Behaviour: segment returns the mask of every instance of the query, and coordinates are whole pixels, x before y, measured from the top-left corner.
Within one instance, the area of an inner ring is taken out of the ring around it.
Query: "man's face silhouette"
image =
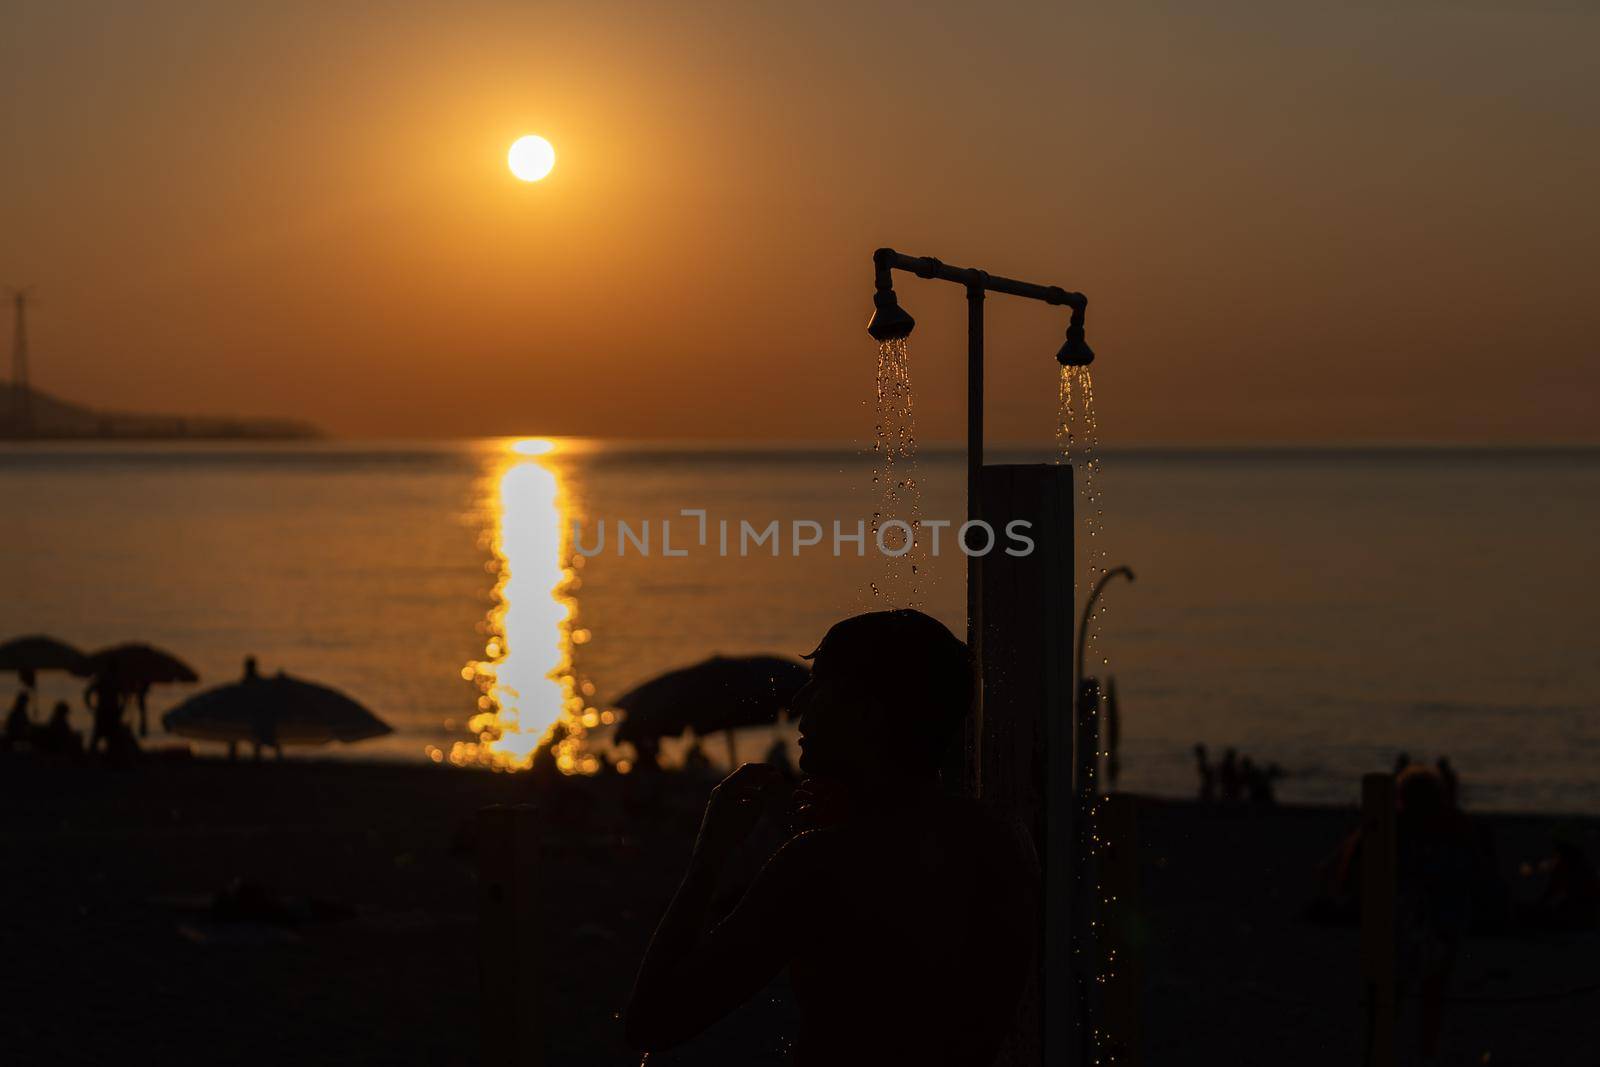
[[[864,699],[858,689],[829,670],[825,663],[818,663],[810,679],[793,700],[791,709],[799,715],[800,770],[808,775],[850,782],[870,760],[868,756],[873,746],[874,725],[871,702]]]

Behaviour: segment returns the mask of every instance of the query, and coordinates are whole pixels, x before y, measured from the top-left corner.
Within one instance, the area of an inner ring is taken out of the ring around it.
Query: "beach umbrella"
[[[615,735],[618,742],[648,743],[692,729],[699,736],[726,731],[731,761],[733,757],[732,730],[742,727],[774,724],[809,677],[809,669],[803,664],[777,656],[740,657],[716,656],[696,664],[667,672],[635,688],[612,703],[628,713]]]
[[[47,636],[32,635],[12,639],[0,645],[0,672],[13,672],[18,674],[20,683],[30,691],[32,704],[37,705],[37,685],[36,674],[41,671],[59,670],[81,675],[87,672],[87,660],[83,653],[69,644]]]
[[[198,681],[198,675],[189,665],[166,651],[142,643],[126,643],[97,651],[87,656],[91,674],[109,676],[123,692],[135,694],[138,704],[141,736],[148,735],[146,699],[148,688],[155,684],[190,683]]]
[[[353,742],[392,733],[392,729],[356,701],[335,689],[280,673],[270,677],[248,675],[243,680],[199,693],[162,716],[166,731],[191,739],[278,746],[289,744],[322,744],[331,741]]]
[[[194,669],[172,654],[149,645],[137,643],[126,643],[96,651],[87,657],[91,674],[109,673],[129,691],[154,684],[198,682],[198,676]]]
[[[87,672],[87,658],[81,651],[66,643],[47,636],[33,635],[13,639],[0,645],[0,671],[15,672],[26,677],[40,671],[59,670],[81,675]]]

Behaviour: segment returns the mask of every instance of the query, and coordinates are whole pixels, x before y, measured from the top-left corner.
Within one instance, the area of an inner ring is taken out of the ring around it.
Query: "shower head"
[[[913,318],[899,306],[894,291],[888,288],[881,288],[874,293],[875,310],[867,327],[869,334],[880,343],[907,338],[916,324]]]
[[[1094,361],[1094,353],[1086,341],[1082,310],[1075,307],[1066,332],[1066,339],[1056,355],[1057,360],[1063,367],[1087,366]]]

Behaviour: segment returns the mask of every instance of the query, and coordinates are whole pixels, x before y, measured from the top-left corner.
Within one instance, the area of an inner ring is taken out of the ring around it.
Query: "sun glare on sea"
[[[476,740],[455,743],[447,758],[456,765],[480,764],[504,771],[528,768],[538,747],[549,739],[556,764],[565,773],[591,774],[598,770],[598,760],[581,749],[585,728],[612,722],[611,714],[588,706],[586,697],[594,688],[583,683],[573,668],[573,646],[588,640],[589,632],[577,625],[577,591],[581,583],[575,567],[584,561],[571,552],[569,532],[572,515],[558,459],[561,447],[553,440],[534,438],[506,442],[489,476],[487,498],[492,570],[498,575],[486,624],[484,659],[467,665],[461,673],[479,688],[478,709],[468,725]]]
[[[511,172],[519,179],[526,182],[536,182],[546,177],[551,171],[555,163],[555,152],[553,146],[543,137],[530,134],[517,139],[510,147],[507,160]]]

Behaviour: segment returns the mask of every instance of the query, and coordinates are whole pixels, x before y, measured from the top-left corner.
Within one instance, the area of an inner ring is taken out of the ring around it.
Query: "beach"
[[[682,870],[711,780],[678,775],[555,780],[431,766],[290,760],[257,764],[155,756],[122,771],[0,756],[0,845],[8,858],[0,930],[9,963],[0,1014],[22,1062],[140,1062],[479,1063],[485,1028],[548,1029],[557,1064],[633,1064],[618,1019],[646,941]],[[1358,820],[1353,806],[1218,810],[1157,798],[1139,801],[1140,912],[1149,930],[1141,956],[1143,1049],[1149,1063],[1342,1064],[1358,1062],[1363,1030],[1357,929],[1314,925],[1301,917],[1316,888],[1316,869]],[[1600,1040],[1595,1004],[1600,932],[1468,937],[1450,985],[1443,1062],[1580,1066]],[[540,839],[540,953],[551,978],[523,1016],[490,1018],[480,1005],[479,951],[496,949],[498,931],[480,929],[475,813],[487,804],[536,804]],[[651,1063],[782,1063],[796,1022],[781,981],[690,1045]],[[1527,898],[1538,879],[1517,872],[1546,855],[1556,832],[1600,853],[1600,820],[1504,814],[1485,818],[1513,893]],[[268,889],[290,917],[225,919],[214,897],[237,880]],[[735,868],[748,875],[775,839],[769,830]]]

